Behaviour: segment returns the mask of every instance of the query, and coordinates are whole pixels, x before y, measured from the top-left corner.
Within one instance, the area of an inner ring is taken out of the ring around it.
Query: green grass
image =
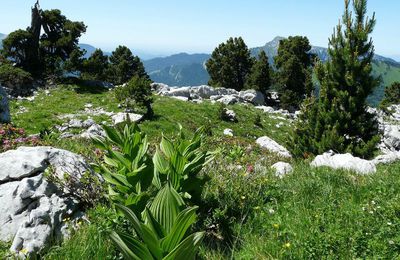
[[[238,123],[221,122],[218,117],[219,105],[206,102],[200,105],[164,97],[155,97],[154,108],[156,116],[153,120],[144,122],[139,126],[149,137],[153,151],[163,132],[170,137],[177,133],[178,123],[182,124],[185,133],[190,135],[196,128],[207,124],[214,133],[207,138],[205,149],[211,150],[220,149],[214,162],[207,166],[203,173],[211,177],[205,188],[203,196],[204,204],[199,213],[198,229],[206,229],[208,234],[201,249],[200,257],[204,259],[398,259],[400,250],[400,163],[378,167],[378,173],[368,176],[360,176],[350,172],[323,168],[311,168],[307,162],[289,160],[294,167],[294,173],[282,179],[275,177],[270,169],[272,164],[283,159],[258,148],[255,144],[255,138],[266,135],[284,144],[289,136],[291,125],[287,122],[279,129],[275,125],[282,121],[246,105],[229,106],[238,114]],[[75,114],[82,110],[87,102],[114,112],[120,111],[112,92],[89,93],[76,86],[65,86],[51,90],[50,97],[41,92],[35,101],[11,101],[13,122],[33,134],[57,124],[64,123],[57,116],[65,114]],[[116,259],[120,257],[108,239],[107,231],[120,227],[113,212],[108,205],[100,205],[88,213],[89,223],[83,224],[81,229],[73,233],[71,239],[50,248],[43,254],[42,259]],[[93,145],[88,141],[70,139],[60,140],[57,132],[45,139],[47,144],[77,152],[94,162]],[[7,254],[8,244],[0,244],[0,260]],[[225,137],[222,133],[225,128],[232,128],[236,137]],[[260,113],[263,129],[254,125],[255,117]],[[15,115],[21,105],[30,112]],[[105,120],[110,122],[108,117],[93,118],[99,123]]]

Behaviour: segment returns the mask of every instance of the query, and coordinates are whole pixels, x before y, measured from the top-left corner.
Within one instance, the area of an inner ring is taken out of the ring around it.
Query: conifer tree
[[[306,96],[310,96],[313,88],[312,79],[312,66],[315,55],[309,53],[311,47],[307,37],[295,36],[280,41],[277,55],[275,58],[275,63],[277,70],[277,74],[276,74],[280,97],[281,106],[286,109],[295,108],[297,109]]]
[[[216,87],[232,88],[239,91],[244,88],[246,79],[254,62],[250,55],[250,51],[242,38],[231,38],[225,43],[221,43],[213,52],[206,65],[210,78],[209,84]]]
[[[291,142],[293,153],[297,155],[320,154],[330,150],[341,153],[348,152],[365,158],[372,156],[377,144],[380,140],[377,122],[373,115],[367,112],[366,98],[370,95],[375,87],[379,85],[379,80],[372,75],[372,61],[374,54],[373,41],[368,37],[372,32],[376,22],[375,15],[370,19],[366,17],[367,9],[367,0],[354,0],[353,5],[355,17],[353,19],[349,0],[345,0],[345,10],[342,21],[336,28],[329,42],[329,51],[330,59],[325,65],[319,64],[316,69],[316,74],[321,84],[320,99],[314,97],[309,99],[304,103],[303,112],[295,128],[294,140]]]
[[[102,50],[100,49],[96,49],[91,55],[88,59],[83,62],[83,69],[82,78],[92,80],[102,80],[102,81],[106,80],[106,71],[108,67],[108,56],[104,54]]]
[[[262,50],[259,55],[258,59],[254,64],[251,70],[251,72],[247,79],[246,86],[247,89],[254,89],[259,91],[261,91],[264,95],[269,88],[271,84],[271,69],[269,63],[268,58],[264,50]]]
[[[385,89],[385,94],[384,98],[381,103],[381,106],[384,107],[394,104],[399,104],[400,102],[400,82],[394,82],[394,83]]]

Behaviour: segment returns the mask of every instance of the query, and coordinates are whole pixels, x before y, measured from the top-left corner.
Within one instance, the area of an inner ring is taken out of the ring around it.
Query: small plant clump
[[[0,125],[0,152],[6,152],[4,151],[15,149],[20,146],[26,145],[33,146],[37,146],[41,144],[41,141],[39,137],[35,136],[27,136],[24,129],[15,127],[9,124],[2,124],[4,125]]]

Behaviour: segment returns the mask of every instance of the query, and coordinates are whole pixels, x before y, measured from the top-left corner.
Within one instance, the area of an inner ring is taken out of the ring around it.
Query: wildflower
[[[241,196],[241,199],[244,200],[247,198],[245,196]]]
[[[23,249],[19,251],[21,253],[25,255],[29,252],[28,251],[26,248],[23,248]]]
[[[291,246],[292,245],[288,242],[284,244],[284,248],[290,248]]]
[[[394,245],[396,243],[392,240],[390,240],[389,243],[390,245]]]
[[[364,207],[362,207],[362,210],[365,211],[367,209]]]
[[[279,224],[273,224],[273,226],[276,230],[277,229],[279,228]]]
[[[268,210],[269,214],[271,214],[271,215],[275,213],[274,208],[273,210],[272,208]]]
[[[391,226],[393,224],[391,222],[387,222],[387,225]]]
[[[249,173],[253,173],[254,171],[254,167],[252,165],[248,165],[247,168],[247,172]]]
[[[373,211],[369,211],[370,214],[374,214],[374,212]]]
[[[255,208],[254,206],[254,210],[259,210],[260,208],[260,206],[256,206]]]
[[[371,202],[372,205],[375,205],[376,203],[373,199]]]

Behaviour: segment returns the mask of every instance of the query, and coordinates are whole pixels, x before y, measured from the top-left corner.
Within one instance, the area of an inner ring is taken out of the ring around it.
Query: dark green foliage
[[[120,85],[129,81],[132,77],[137,76],[143,78],[150,79],[146,72],[143,64],[138,56],[134,56],[129,48],[124,46],[120,46],[116,48],[116,49],[109,58],[110,62],[109,68],[107,73],[109,78],[109,81],[116,85]]]
[[[354,0],[354,19],[349,9],[349,0],[345,0],[346,7],[342,24],[338,25],[330,41],[329,52],[331,59],[325,65],[319,64],[316,69],[316,74],[321,84],[320,99],[312,98],[305,102],[302,114],[295,129],[294,140],[290,143],[294,154],[298,156],[304,156],[310,154],[319,154],[331,149],[339,153],[350,152],[357,156],[366,157],[372,156],[379,139],[378,125],[373,115],[367,112],[366,98],[370,95],[375,87],[379,85],[379,80],[372,75],[372,60],[374,53],[372,41],[368,38],[375,25],[375,18],[365,19],[367,0]]]
[[[306,96],[310,96],[313,87],[312,82],[312,68],[314,57],[314,55],[310,54],[311,46],[307,37],[295,36],[280,41],[277,55],[275,58],[275,65],[277,69],[276,78],[279,90],[281,103],[282,107],[286,109],[293,108],[298,108],[301,103]]]
[[[46,10],[42,12],[42,26],[45,33],[41,36],[40,43],[41,56],[44,57],[45,63],[45,70],[47,75],[51,76],[55,75],[58,76],[59,72],[60,64],[66,61],[75,50],[74,56],[78,54],[77,49],[79,49],[78,42],[82,34],[86,32],[86,25],[82,22],[75,22],[68,20],[65,16],[61,14],[61,10]]]
[[[209,84],[216,87],[232,88],[239,91],[243,89],[248,75],[250,72],[254,61],[250,55],[250,51],[241,37],[237,38],[231,38],[225,43],[221,43],[213,52],[211,58],[206,62],[207,70],[211,78]]]
[[[390,86],[385,89],[385,95],[381,105],[382,106],[386,107],[386,106],[394,104],[399,104],[400,102],[400,82],[395,82]]]
[[[14,62],[17,66],[27,71],[31,70],[30,66],[30,62],[31,62],[28,58],[28,54],[30,50],[30,42],[32,38],[31,33],[25,30],[18,30],[9,34],[3,41],[3,46],[2,53],[4,57],[8,58]]]
[[[83,57],[85,53],[85,51],[78,48],[74,50],[73,50],[70,55],[68,59],[65,62],[63,67],[66,72],[75,73],[82,71],[84,59]]]
[[[4,86],[11,89],[13,95],[14,94],[20,95],[22,94],[26,91],[30,91],[32,87],[33,80],[31,74],[17,67],[15,67],[8,63],[3,63],[5,64],[0,64],[0,83]]]
[[[91,55],[88,59],[83,62],[82,78],[89,80],[102,80],[102,81],[106,80],[107,76],[106,71],[108,68],[108,56],[104,54],[102,50],[100,49],[96,49]]]
[[[63,75],[65,69],[68,71],[73,71],[80,67],[83,54],[79,49],[78,45],[78,41],[82,34],[86,32],[86,25],[82,22],[74,22],[69,20],[62,14],[60,10],[47,10],[43,11],[39,9],[37,4],[32,10],[32,25],[26,30],[18,30],[10,34],[3,42],[4,48],[3,53],[5,57],[12,60],[21,68],[29,72],[36,77],[37,76],[59,77]],[[45,33],[40,35],[42,27]]]
[[[141,77],[135,75],[127,84],[116,89],[115,93],[117,100],[121,102],[128,109],[134,109],[135,107],[146,108],[146,115],[145,113],[146,118],[151,118],[154,113],[152,107],[153,97],[152,99],[151,85],[150,87],[151,82],[149,79]]]
[[[258,59],[254,64],[246,82],[246,88],[248,89],[252,89],[257,90],[265,94],[268,89],[270,88],[271,84],[271,69],[269,64],[268,57],[265,52],[266,51],[262,50],[259,55]]]

